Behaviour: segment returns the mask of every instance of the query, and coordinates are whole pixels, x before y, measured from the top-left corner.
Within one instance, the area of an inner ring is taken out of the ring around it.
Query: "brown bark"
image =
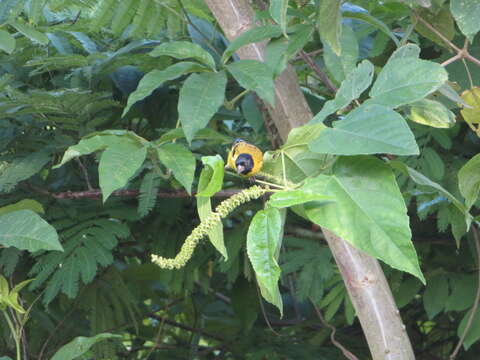
[[[322,229],[339,268],[361,324],[374,360],[407,360],[414,359],[413,351],[408,337],[384,275],[377,260],[354,248],[344,240],[326,230]],[[275,83],[276,101],[274,108],[268,107],[269,112],[278,130],[282,140],[285,140],[290,130],[295,127],[303,125],[311,119],[312,114],[302,94],[293,68],[289,67],[277,79]],[[243,32],[255,26],[253,9],[247,0],[205,0],[229,40],[233,40]],[[257,43],[245,46],[236,52],[241,59],[253,59],[263,61],[265,43]]]

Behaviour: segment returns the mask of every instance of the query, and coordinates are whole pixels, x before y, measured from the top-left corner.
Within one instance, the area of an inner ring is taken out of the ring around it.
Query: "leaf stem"
[[[7,310],[4,310],[2,311],[9,327],[15,342],[16,350],[16,358],[17,360],[21,360],[20,340],[19,335],[16,330],[13,324],[6,311]]]

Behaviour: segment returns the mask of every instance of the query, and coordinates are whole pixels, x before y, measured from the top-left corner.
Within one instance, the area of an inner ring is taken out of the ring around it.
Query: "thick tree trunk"
[[[407,360],[414,359],[413,351],[408,337],[384,275],[377,260],[354,248],[345,241],[327,230],[323,229],[325,236],[342,275],[365,334],[372,356],[374,360]],[[276,106],[268,109],[282,139],[285,140],[290,130],[295,127],[303,125],[312,118],[312,114],[301,91],[293,68],[289,67],[275,81]],[[248,0],[205,0],[229,40],[233,40],[243,32],[255,26],[253,10]],[[236,52],[241,59],[248,59],[263,60],[265,43],[258,43],[245,46]]]

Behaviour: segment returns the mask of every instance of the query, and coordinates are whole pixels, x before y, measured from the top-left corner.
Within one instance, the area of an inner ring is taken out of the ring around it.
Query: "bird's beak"
[[[237,165],[237,170],[236,168],[237,174],[242,174],[245,170],[245,166],[241,165]]]

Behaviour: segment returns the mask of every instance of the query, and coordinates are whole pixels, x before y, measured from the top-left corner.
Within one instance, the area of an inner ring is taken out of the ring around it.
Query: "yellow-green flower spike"
[[[197,226],[185,240],[179,253],[173,258],[166,258],[153,254],[151,255],[152,262],[165,269],[178,269],[184,267],[188,261],[192,256],[197,245],[209,232],[211,230],[234,210],[239,206],[245,203],[258,198],[270,190],[257,186],[253,186],[236,194],[220,203],[214,211],[202,222]]]

